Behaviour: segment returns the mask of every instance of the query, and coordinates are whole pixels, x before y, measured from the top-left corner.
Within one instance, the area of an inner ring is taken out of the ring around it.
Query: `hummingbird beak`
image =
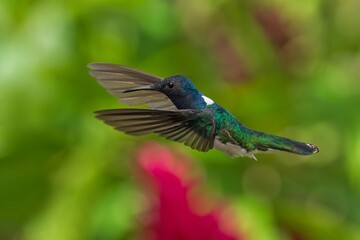
[[[148,85],[146,86],[142,86],[128,89],[123,92],[125,93],[137,91],[147,90],[151,90],[156,91],[155,87],[153,86],[155,85]]]

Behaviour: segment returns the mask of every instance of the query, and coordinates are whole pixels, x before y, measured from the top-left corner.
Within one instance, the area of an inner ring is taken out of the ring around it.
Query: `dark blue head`
[[[149,86],[130,89],[125,91],[128,92],[142,90],[153,90],[158,91],[166,95],[174,104],[178,109],[201,109],[206,107],[206,103],[202,96],[203,96],[196,88],[186,76],[180,75],[176,75],[164,79],[161,81]]]

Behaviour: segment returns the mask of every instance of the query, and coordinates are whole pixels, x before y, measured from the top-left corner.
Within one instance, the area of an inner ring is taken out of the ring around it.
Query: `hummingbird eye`
[[[173,88],[174,86],[174,82],[170,82],[166,85],[170,88]]]

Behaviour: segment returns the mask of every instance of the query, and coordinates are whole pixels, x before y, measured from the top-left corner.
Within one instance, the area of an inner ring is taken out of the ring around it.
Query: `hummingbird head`
[[[174,104],[178,109],[188,109],[192,108],[199,109],[206,107],[206,104],[202,96],[203,96],[196,88],[192,83],[189,78],[183,75],[176,75],[163,79],[163,80],[151,85],[133,88],[125,90],[124,92],[130,92],[143,90],[147,90],[158,91],[166,95]]]
[[[154,85],[154,86],[156,90],[161,92],[169,97],[169,98],[174,97],[184,97],[189,94],[191,94],[199,90],[196,89],[196,88],[186,76],[180,75],[176,75],[167,78],[155,84]]]

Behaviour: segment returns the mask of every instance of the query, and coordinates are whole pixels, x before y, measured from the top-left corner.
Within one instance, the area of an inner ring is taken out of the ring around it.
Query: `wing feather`
[[[131,106],[136,105],[145,104],[151,108],[156,109],[176,109],[175,105],[171,101],[166,95],[156,91],[146,91],[128,92],[124,93],[125,90],[137,87],[150,85],[163,80],[160,77],[132,68],[120,65],[105,63],[92,63],[87,66],[90,68],[90,75],[97,79],[98,82],[111,94],[119,98],[119,101],[124,104]]]
[[[175,141],[182,142],[186,145],[194,149],[205,152],[213,148],[214,140],[215,139],[214,132],[215,125],[213,119],[213,114],[210,110],[206,111],[194,110],[179,110],[175,111],[165,110],[137,109],[116,109],[112,110],[105,110],[96,112],[97,117],[99,118],[116,129],[131,135],[142,135],[151,133],[155,133],[170,140]]]

